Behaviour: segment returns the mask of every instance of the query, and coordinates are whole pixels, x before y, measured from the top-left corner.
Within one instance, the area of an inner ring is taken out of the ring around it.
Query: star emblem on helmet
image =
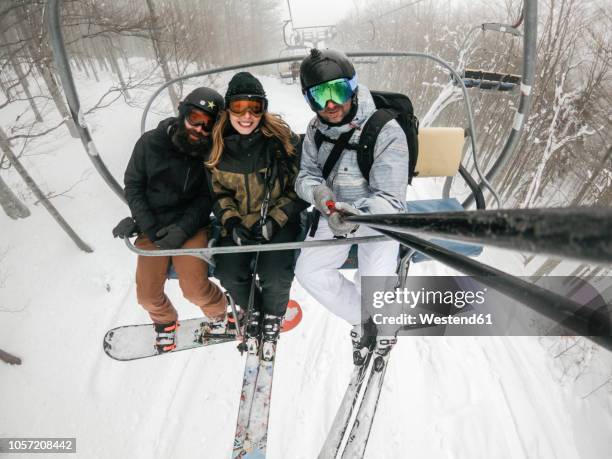
[[[213,109],[214,109],[216,105],[215,104],[213,101],[209,101],[208,104],[208,108]]]

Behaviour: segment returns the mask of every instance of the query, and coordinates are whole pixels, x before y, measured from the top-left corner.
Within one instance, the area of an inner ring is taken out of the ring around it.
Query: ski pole
[[[241,342],[238,346],[241,356],[246,349],[246,328],[252,317],[252,313],[254,305],[254,300],[256,285],[256,276],[259,256],[260,252],[256,252],[255,258],[253,264],[252,273],[251,271],[252,277],[247,308],[244,325],[244,329],[242,333],[242,338]]]
[[[242,334],[242,342],[237,346],[242,355],[247,348],[246,343],[246,327],[251,320],[252,312],[254,305],[254,300],[256,284],[256,279],[258,263],[260,252],[258,251],[255,256],[253,264],[251,285],[250,290],[245,323],[244,326],[245,328]],[[268,213],[271,190],[272,172],[270,167],[268,167],[264,175],[264,181],[266,190],[260,211],[260,228],[265,225]]]

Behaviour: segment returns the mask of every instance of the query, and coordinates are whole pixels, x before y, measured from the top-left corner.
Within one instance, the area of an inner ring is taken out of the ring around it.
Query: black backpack
[[[369,175],[373,162],[373,153],[378,136],[382,128],[392,119],[396,119],[406,136],[409,152],[409,185],[415,174],[415,169],[418,157],[418,118],[414,115],[413,106],[409,98],[404,94],[380,91],[370,91],[377,109],[366,122],[363,128],[358,145],[347,143],[350,135],[334,140],[322,134],[319,130],[315,131],[315,143],[318,149],[324,141],[335,144],[343,140],[346,144],[341,148],[335,148],[336,154],[330,154],[324,166],[323,175],[326,180],[343,149],[352,149],[357,151],[357,158],[360,170],[365,179],[369,181]]]

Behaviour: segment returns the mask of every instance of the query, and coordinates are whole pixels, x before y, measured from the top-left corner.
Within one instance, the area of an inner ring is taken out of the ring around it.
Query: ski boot
[[[245,334],[247,350],[250,354],[257,354],[259,350],[259,343],[261,332],[261,312],[257,310],[252,310],[250,316],[247,321],[245,329]]]
[[[200,327],[199,334],[196,334],[197,341],[202,342],[206,339],[212,337],[228,337],[236,335],[236,325],[233,313],[235,310],[239,323],[239,327],[242,323],[242,318],[241,311],[238,311],[233,299],[228,292],[224,292],[226,299],[226,310],[224,314],[217,318],[204,321]]]
[[[270,361],[274,360],[277,341],[280,333],[281,320],[284,317],[265,313],[263,321],[262,346],[262,359],[266,361]]]
[[[374,348],[377,342],[376,337],[377,331],[376,327],[371,318],[370,317],[366,323],[354,325],[350,333],[353,347],[353,359],[354,365],[363,365],[367,356]]]
[[[176,347],[176,332],[179,326],[178,321],[173,321],[173,322],[162,324],[154,324],[154,328],[157,335],[156,336],[155,347],[158,353],[160,354],[174,350]]]
[[[383,356],[388,354],[393,347],[397,342],[396,336],[377,336],[375,344],[375,351],[377,355],[381,355]]]
[[[203,323],[201,329],[202,335],[224,335],[228,333],[228,314],[224,314],[216,319],[213,319]]]

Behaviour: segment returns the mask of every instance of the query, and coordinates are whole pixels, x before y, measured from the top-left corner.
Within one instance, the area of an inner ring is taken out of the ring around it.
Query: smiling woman
[[[243,135],[247,135],[254,131],[257,127],[265,110],[266,101],[265,97],[251,96],[246,97],[242,96],[238,96],[231,99],[228,103],[228,107],[229,119],[232,126],[238,132]]]
[[[267,111],[268,103],[265,91],[259,80],[248,72],[240,72],[231,79],[225,97],[227,108],[213,129],[213,147],[208,163],[214,195],[213,211],[224,228],[218,246],[244,245],[295,241],[299,232],[299,213],[308,205],[293,191],[299,165],[296,150],[297,137],[280,117]],[[255,352],[259,344],[258,337],[262,333],[262,358],[272,360],[281,319],[285,312],[293,279],[294,250],[263,252],[258,255],[249,252],[222,255],[216,259],[215,275],[242,308],[249,311],[246,327],[247,344],[250,352]],[[259,275],[261,291],[256,291],[253,300],[251,294],[255,273]],[[256,272],[252,271],[252,262]]]

